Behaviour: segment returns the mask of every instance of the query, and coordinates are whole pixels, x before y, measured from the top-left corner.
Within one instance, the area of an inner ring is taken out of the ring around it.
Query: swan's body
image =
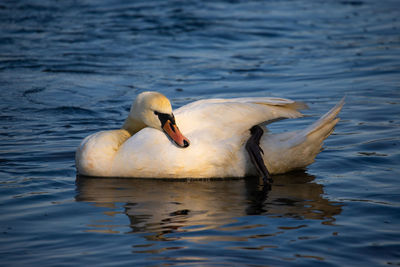
[[[174,112],[177,123],[185,136],[181,135],[177,128],[172,129],[174,144],[162,130],[163,125],[157,119],[162,114],[171,114],[173,120],[172,109],[168,101],[163,95],[153,92],[141,93],[132,106],[131,111],[122,129],[98,132],[89,136],[83,140],[76,152],[76,166],[79,174],[90,176],[115,177],[181,178],[241,177],[258,174],[250,160],[245,148],[246,141],[250,138],[250,128],[255,125],[283,118],[295,118],[303,116],[298,110],[305,105],[286,99],[262,97],[229,99],[212,99],[196,101],[180,108]],[[264,162],[271,174],[282,173],[311,164],[321,149],[323,140],[330,135],[339,119],[335,117],[343,105],[342,101],[316,122],[304,130],[279,134],[264,133],[260,141]]]

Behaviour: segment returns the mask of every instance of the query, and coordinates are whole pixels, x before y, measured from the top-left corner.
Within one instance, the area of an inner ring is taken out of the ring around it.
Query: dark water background
[[[355,266],[400,265],[400,153],[400,1],[358,1],[304,1],[221,1],[13,1],[3,0],[0,6],[0,266],[121,266],[128,265],[283,266],[292,265]],[[310,108],[305,119],[277,123],[272,130],[285,131],[305,127],[346,95],[346,104],[341,114],[342,119],[314,164],[303,171],[277,176],[268,196],[259,191],[256,179],[182,182],[117,179],[76,179],[73,153],[83,137],[97,131],[120,127],[132,101],[138,93],[150,89],[162,92],[171,99],[175,108],[198,99],[215,97],[268,96],[285,97],[307,102]]]

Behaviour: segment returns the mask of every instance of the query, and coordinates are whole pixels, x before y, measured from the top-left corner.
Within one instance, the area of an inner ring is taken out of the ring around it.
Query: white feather
[[[256,97],[254,98],[220,99],[212,99],[196,101],[178,109],[174,112],[177,124],[182,132],[190,141],[190,146],[186,148],[181,148],[175,145],[163,132],[158,129],[147,127],[130,136],[126,130],[116,130],[97,133],[86,138],[81,144],[77,151],[76,158],[76,164],[79,174],[94,176],[182,178],[241,177],[255,174],[255,169],[250,161],[244,146],[250,135],[249,129],[255,125],[283,118],[295,118],[303,116],[297,109],[304,108],[304,104],[281,98]],[[261,140],[261,147],[265,151],[264,160],[271,173],[285,172],[295,168],[304,167],[311,163],[320,149],[322,141],[328,136],[337,122],[335,118],[344,103],[342,103],[305,130],[277,135],[265,133]]]

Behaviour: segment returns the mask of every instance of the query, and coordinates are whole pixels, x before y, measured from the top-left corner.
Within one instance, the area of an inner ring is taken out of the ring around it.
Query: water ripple
[[[357,265],[374,266],[399,264],[399,155],[400,51],[398,1],[276,1],[175,1],[44,1],[22,0],[0,2],[0,210],[0,246],[3,265],[136,265],[140,266],[181,265],[273,266],[298,265]],[[167,95],[175,108],[196,100],[213,97],[273,96],[290,98],[308,103],[310,107],[303,119],[274,123],[269,130],[285,132],[304,127],[328,110],[342,97],[346,95],[346,103],[335,131],[325,142],[324,149],[306,170],[274,177],[275,182],[268,194],[259,190],[257,179],[212,181],[163,181],[76,178],[74,151],[84,137],[97,131],[120,128],[136,94],[147,90],[157,90]]]

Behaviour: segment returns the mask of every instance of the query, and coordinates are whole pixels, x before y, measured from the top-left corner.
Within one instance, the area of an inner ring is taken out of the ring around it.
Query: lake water
[[[273,0],[269,1],[101,1],[3,0],[0,6],[0,266],[160,266],[164,265],[239,266],[357,266],[400,265],[400,1]],[[217,97],[265,96],[284,97],[307,102],[310,107],[304,119],[283,121],[270,126],[272,131],[287,131],[306,127],[346,95],[346,103],[340,115],[341,120],[314,163],[305,170],[277,176],[270,192],[261,191],[256,178],[229,180],[179,182],[154,180],[77,178],[74,163],[75,149],[85,136],[98,131],[121,127],[132,101],[138,93],[150,89],[162,92],[170,98],[175,108],[199,99]]]

